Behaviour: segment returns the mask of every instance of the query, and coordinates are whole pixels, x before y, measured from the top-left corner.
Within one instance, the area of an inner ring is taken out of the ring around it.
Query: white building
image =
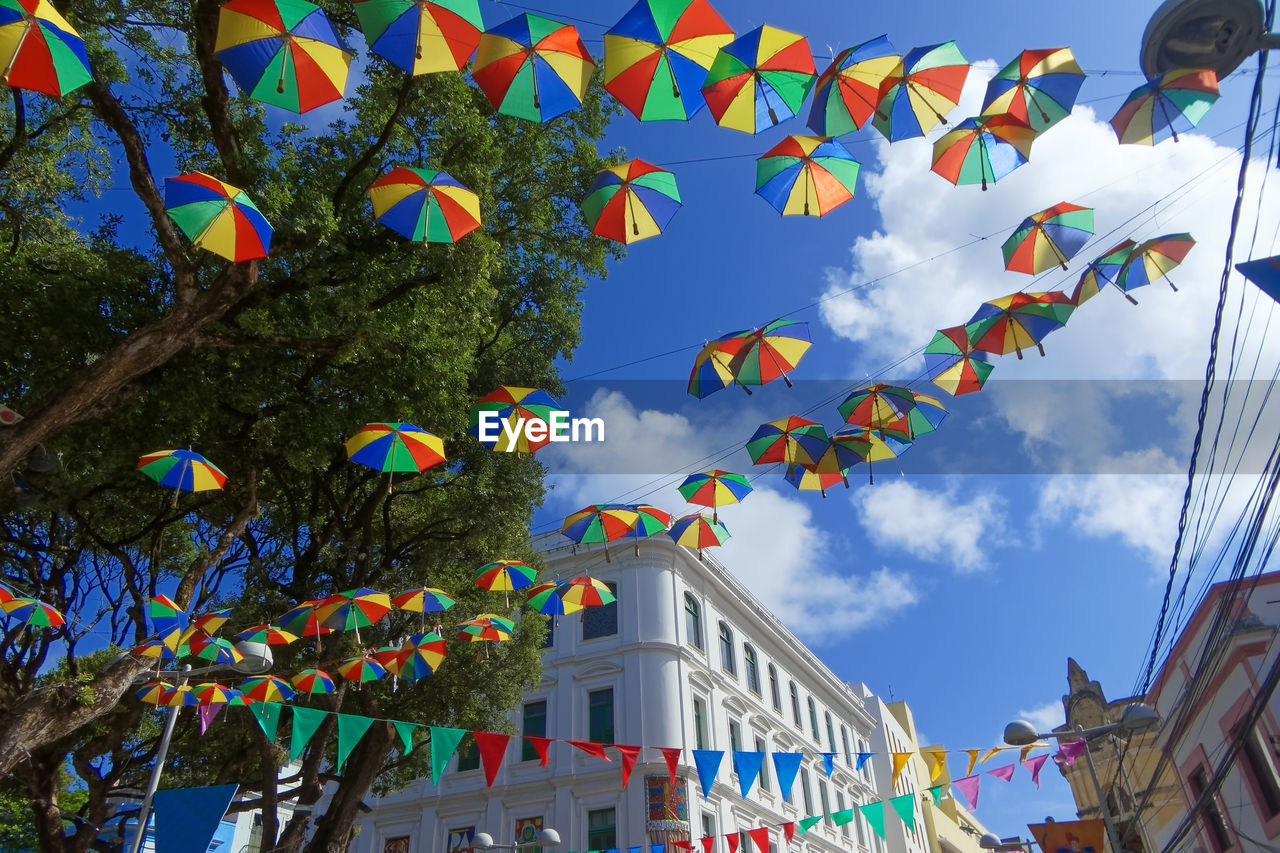
[[[474,832],[488,832],[498,844],[509,844],[540,826],[559,831],[562,851],[604,850],[691,839],[694,853],[701,853],[700,838],[715,835],[714,853],[730,853],[725,835],[770,826],[770,853],[784,848],[780,825],[853,808],[854,819],[841,827],[826,819],[803,834],[797,829],[788,853],[884,853],[884,843],[867,826],[856,806],[878,797],[872,762],[857,772],[857,753],[877,750],[871,741],[875,721],[862,697],[842,682],[709,554],[704,561],[661,536],[640,542],[638,557],[629,546],[613,546],[608,563],[599,548],[559,547],[559,535],[542,538],[550,579],[587,574],[616,586],[618,604],[559,618],[544,657],[544,673],[514,719],[516,734],[552,737],[547,767],[542,767],[530,742],[513,737],[492,789],[487,791],[482,769],[464,753],[452,760],[438,786],[425,779],[379,801],[362,822],[352,853],[445,853],[468,849]],[[806,754],[789,799],[783,800],[770,758],[745,799],[734,770],[731,750]],[[623,789],[618,752],[610,764],[565,744],[564,739],[643,746],[629,784]],[[704,800],[691,752],[699,747],[727,752],[710,795]],[[682,747],[676,786],[670,785],[668,767],[659,747]],[[838,753],[829,779],[820,753]],[[740,853],[753,853],[752,841],[740,835]]]

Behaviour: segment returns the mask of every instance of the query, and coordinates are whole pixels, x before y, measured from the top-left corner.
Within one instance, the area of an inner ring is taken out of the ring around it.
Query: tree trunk
[[[381,770],[395,735],[390,723],[383,722],[372,725],[356,749],[351,753],[337,789],[324,814],[315,820],[316,831],[311,841],[304,849],[304,853],[346,853],[361,801]]]
[[[29,772],[23,773],[28,792],[28,800],[41,853],[65,853],[62,816],[59,807],[59,791],[58,762],[47,755],[31,758]]]

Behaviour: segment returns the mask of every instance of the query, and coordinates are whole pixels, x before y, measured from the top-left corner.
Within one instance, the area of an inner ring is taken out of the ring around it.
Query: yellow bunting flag
[[[967,777],[972,775],[975,766],[979,760],[979,756],[982,751],[981,749],[969,749],[964,750],[969,757],[969,761],[965,776]]]
[[[1039,742],[1034,742],[1023,747],[1020,753],[1020,762],[1025,763],[1030,752],[1034,749],[1046,745]]]
[[[891,787],[895,787],[901,772],[907,763],[913,753],[907,752],[894,752],[892,755],[893,767],[891,779]]]
[[[993,747],[982,756],[979,763],[984,763],[993,756],[1000,752],[1005,747]]]
[[[935,781],[938,779],[946,765],[946,751],[927,751],[930,761],[930,780]]]

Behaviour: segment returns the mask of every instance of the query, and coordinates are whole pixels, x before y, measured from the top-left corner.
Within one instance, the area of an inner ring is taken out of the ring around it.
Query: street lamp
[[[1150,706],[1136,702],[1125,707],[1118,722],[1086,729],[1078,725],[1073,730],[1039,733],[1030,722],[1022,720],[1013,721],[1006,726],[1004,733],[1004,741],[1011,746],[1026,746],[1044,738],[1079,740],[1085,741],[1084,756],[1098,799],[1099,809],[1102,815],[1113,853],[1122,853],[1118,835],[1106,803],[1105,798],[1087,742],[1090,738],[1115,732],[1133,733],[1148,729],[1159,723],[1158,713]]]
[[[1280,46],[1280,37],[1266,31],[1262,3],[1257,0],[1166,0],[1153,14],[1144,32],[1140,54],[1141,68],[1150,80],[1173,68],[1205,68],[1214,70],[1220,79],[1231,73],[1249,56],[1259,50],[1267,50]]]
[[[485,832],[476,833],[472,840],[473,848],[482,850],[517,851],[534,847],[545,847],[554,848],[562,842],[558,831],[552,828],[545,828],[535,831],[535,841],[517,842],[510,845],[503,845],[495,844],[491,835]]]
[[[986,850],[1000,851],[1002,853],[1012,853],[1012,851],[1021,851],[1021,853],[1030,853],[1031,843],[1018,837],[1008,838],[1003,839],[993,833],[988,832],[982,835],[979,841],[979,846]]]

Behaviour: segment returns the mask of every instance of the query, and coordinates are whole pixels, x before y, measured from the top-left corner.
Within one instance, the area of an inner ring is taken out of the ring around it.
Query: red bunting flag
[[[705,836],[700,839],[700,843],[703,849],[704,853],[712,853],[715,839],[714,836]]]
[[[739,837],[737,833],[733,833],[731,834],[726,834],[725,839],[728,845],[730,853],[737,853],[739,842]]]
[[[747,833],[751,838],[758,853],[769,853],[769,831],[768,827],[760,827],[756,829],[748,830]]]
[[[1026,766],[1030,772],[1037,789],[1041,786],[1039,778],[1041,770],[1044,764],[1050,755],[1046,753],[1028,759],[1023,761],[1024,766]]]
[[[692,851],[692,845],[690,841],[686,840],[674,840],[670,842],[671,845],[683,850],[688,851]]]
[[[473,731],[473,735],[477,744],[488,788],[492,786],[502,762],[511,735],[500,733]]]
[[[682,756],[683,749],[674,747],[660,747],[669,769],[669,776],[671,784],[674,787],[676,779],[678,765]]]
[[[794,822],[784,822],[782,826],[785,841],[789,846],[794,837],[795,827]]]
[[[622,773],[622,788],[626,788],[631,774],[637,762],[638,756],[642,748],[641,746],[625,745],[616,744],[612,745],[620,752],[620,757]]]
[[[544,767],[548,766],[549,762],[548,746],[555,739],[547,737],[524,735],[523,739],[527,741],[532,745],[540,759],[540,766]]]
[[[600,758],[607,762],[613,761],[604,751],[605,745],[600,743],[583,741],[567,740],[565,742],[589,754]]]

